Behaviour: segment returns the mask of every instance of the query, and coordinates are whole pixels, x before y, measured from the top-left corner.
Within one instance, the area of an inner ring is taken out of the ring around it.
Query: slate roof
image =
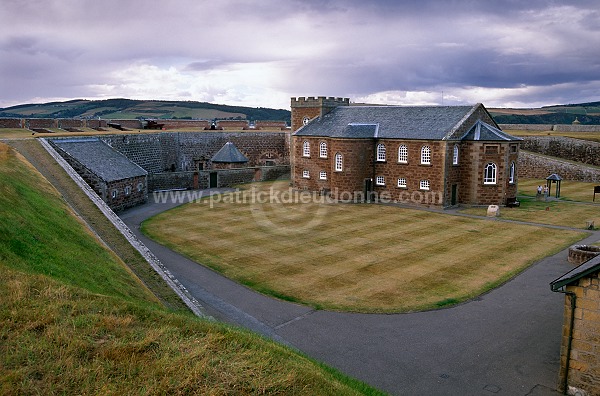
[[[389,138],[443,140],[448,139],[468,116],[474,112],[481,104],[471,106],[417,106],[413,107],[393,106],[343,106],[337,107],[329,113],[314,119],[294,133],[295,136],[316,136],[346,138]]]
[[[550,283],[551,289],[553,291],[559,291],[561,288],[574,282],[593,273],[600,272],[600,256],[597,256],[583,263]]]
[[[96,138],[89,138],[85,139],[57,139],[52,141],[55,145],[74,158],[84,166],[105,181],[109,182],[147,175],[145,170],[130,160],[125,156],[104,142]]]
[[[515,137],[504,132],[499,129],[488,124],[480,120],[478,120],[471,128],[467,133],[460,138],[461,140],[474,141],[518,141],[523,139]]]
[[[223,163],[244,163],[249,161],[247,157],[237,149],[237,147],[231,142],[227,142],[211,159],[212,162]]]

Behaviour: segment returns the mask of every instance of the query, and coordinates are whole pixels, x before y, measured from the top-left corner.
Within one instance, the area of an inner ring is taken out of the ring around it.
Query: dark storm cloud
[[[128,1],[56,0],[5,0],[0,7],[3,23],[0,27],[0,86],[0,106],[45,98],[106,97],[113,96],[162,98],[230,101],[256,106],[288,107],[289,96],[304,95],[356,96],[368,99],[382,92],[397,92],[384,97],[408,101],[411,93],[425,103],[440,91],[453,92],[458,101],[488,101],[494,105],[544,103],[547,98],[568,99],[580,94],[582,101],[598,100],[600,85],[600,16],[596,1],[481,1],[469,0],[367,1],[358,0],[282,1],[132,0]]]

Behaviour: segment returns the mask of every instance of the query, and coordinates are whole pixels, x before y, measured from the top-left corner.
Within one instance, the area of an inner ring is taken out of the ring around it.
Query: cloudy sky
[[[484,0],[313,0],[0,0],[0,106],[78,98],[95,99],[121,97],[135,99],[190,100],[257,107],[289,108],[290,96],[342,96],[358,102],[410,105],[483,103],[488,107],[533,107],[600,100],[600,1]]]

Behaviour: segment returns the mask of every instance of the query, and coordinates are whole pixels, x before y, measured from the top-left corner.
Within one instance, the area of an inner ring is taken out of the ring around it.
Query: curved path
[[[554,395],[558,379],[560,342],[563,314],[564,295],[550,291],[549,283],[573,267],[567,263],[565,251],[540,261],[506,284],[476,299],[452,308],[410,314],[361,314],[321,311],[264,296],[232,281],[215,272],[192,261],[149,239],[140,233],[139,225],[145,219],[179,204],[151,202],[120,214],[121,218],[174,275],[205,307],[207,312],[217,319],[244,327],[294,347],[312,357],[391,394],[406,395]],[[581,243],[597,242],[600,238],[600,232],[595,232]]]

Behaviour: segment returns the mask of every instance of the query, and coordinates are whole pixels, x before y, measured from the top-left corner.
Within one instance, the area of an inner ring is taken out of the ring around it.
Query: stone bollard
[[[487,217],[498,217],[500,213],[500,209],[498,205],[489,205],[487,211]]]

